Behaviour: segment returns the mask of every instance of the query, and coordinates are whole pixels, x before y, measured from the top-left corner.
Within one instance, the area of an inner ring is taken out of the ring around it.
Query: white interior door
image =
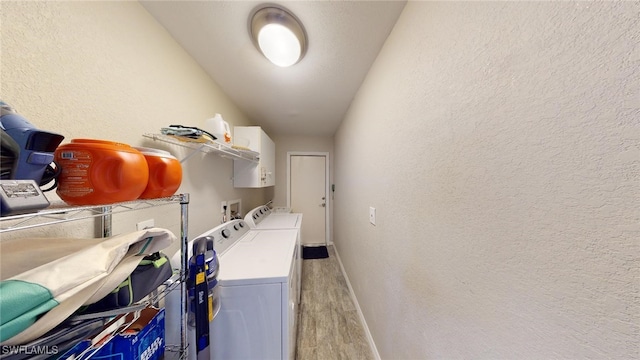
[[[301,241],[303,245],[326,245],[327,205],[327,175],[326,171],[327,165],[327,155],[290,155],[290,202],[289,206],[294,213],[302,213],[303,217],[301,233]]]

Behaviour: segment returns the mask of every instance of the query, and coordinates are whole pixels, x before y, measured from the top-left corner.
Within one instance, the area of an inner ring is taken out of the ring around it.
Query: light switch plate
[[[376,225],[376,210],[374,207],[370,207],[369,210],[369,220],[371,224]]]

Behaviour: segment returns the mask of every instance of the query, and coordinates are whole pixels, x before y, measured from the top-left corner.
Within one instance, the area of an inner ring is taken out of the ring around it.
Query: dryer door
[[[220,310],[215,319],[211,324],[211,347],[212,359],[217,360],[250,359],[279,359],[283,358],[281,349],[282,339],[281,318],[282,291],[281,283],[270,284],[226,286],[220,287]]]

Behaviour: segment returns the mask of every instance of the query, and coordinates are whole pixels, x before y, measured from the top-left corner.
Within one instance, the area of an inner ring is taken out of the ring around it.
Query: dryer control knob
[[[230,230],[226,229],[224,229],[221,231],[221,235],[225,238],[229,238],[230,234],[231,236]]]
[[[245,225],[244,222],[240,221],[242,222],[239,222],[238,224],[240,228],[244,228]]]

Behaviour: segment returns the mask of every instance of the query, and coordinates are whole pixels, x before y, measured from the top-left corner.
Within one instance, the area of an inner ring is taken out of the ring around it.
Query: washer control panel
[[[226,250],[242,238],[250,229],[244,220],[240,219],[235,219],[222,224],[210,230],[202,235],[212,236],[214,239],[214,248],[219,255],[223,254]]]
[[[257,207],[250,211],[245,218],[246,219],[251,223],[252,227],[256,227],[257,225],[258,224],[270,214],[272,210],[267,206],[266,205],[262,205],[262,206]]]

